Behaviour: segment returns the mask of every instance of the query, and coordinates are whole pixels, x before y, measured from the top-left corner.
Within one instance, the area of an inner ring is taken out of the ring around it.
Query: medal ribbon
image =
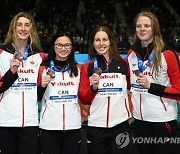
[[[94,62],[94,68],[98,68],[98,64],[97,57],[95,57],[93,58]],[[109,60],[107,64],[106,63],[106,68],[103,72],[102,70],[103,73],[107,72],[109,68],[109,64],[110,64],[112,60]]]
[[[51,59],[50,64],[50,69],[57,72],[67,72],[65,71],[69,70],[69,63],[68,66],[67,64],[65,68],[61,69],[59,69],[54,66],[54,63]]]
[[[153,58],[155,51],[154,49],[149,56],[148,59],[148,60],[143,66],[143,62],[142,59],[138,56],[137,55],[138,63],[138,67],[141,72],[143,72],[145,69],[146,71],[146,69],[150,64]]]

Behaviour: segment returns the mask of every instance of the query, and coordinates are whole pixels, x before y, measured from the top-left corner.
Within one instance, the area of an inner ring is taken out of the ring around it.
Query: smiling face
[[[110,46],[110,41],[106,32],[102,31],[98,31],[100,32],[97,32],[94,38],[94,42],[93,43],[94,47],[97,52],[97,54],[102,55],[107,59],[109,58],[109,53],[108,53]]]
[[[137,19],[136,26],[136,33],[137,37],[141,40],[142,45],[146,46],[147,45],[153,41],[153,35],[152,24],[150,18],[145,16],[141,16]]]
[[[20,17],[17,21],[16,27],[16,31],[17,39],[23,41],[27,41],[30,35],[31,31],[31,25],[30,20],[24,17]]]
[[[66,36],[61,36],[63,37],[58,37],[55,42],[54,44],[54,48],[56,55],[55,59],[57,60],[64,61],[67,59],[70,54],[72,50],[72,43],[70,39],[71,38],[69,38]]]

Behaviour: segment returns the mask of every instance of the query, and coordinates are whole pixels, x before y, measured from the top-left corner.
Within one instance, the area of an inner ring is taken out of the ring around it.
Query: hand
[[[97,73],[93,73],[90,79],[90,81],[93,87],[93,91],[94,89],[96,91],[98,87],[99,83],[100,77]]]
[[[141,73],[140,73],[137,78],[138,83],[144,87],[145,88],[149,89],[150,88],[150,84],[151,84],[147,78],[146,76]]]
[[[42,87],[46,87],[50,82],[51,78],[50,75],[45,75],[47,76],[42,77],[41,87],[42,85]]]
[[[13,56],[13,58],[10,62],[10,69],[13,74],[15,74],[17,72],[19,65],[20,67],[20,62],[17,58],[16,60]]]

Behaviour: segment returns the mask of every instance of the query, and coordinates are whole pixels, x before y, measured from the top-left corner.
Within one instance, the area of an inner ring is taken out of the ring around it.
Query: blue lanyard
[[[145,69],[146,71],[146,69],[150,64],[153,58],[155,51],[154,49],[149,56],[148,59],[147,64],[146,62],[143,66],[143,62],[139,56],[137,56],[138,62],[138,67],[141,72],[143,72]]]
[[[67,65],[66,66],[64,69],[59,69],[54,66],[54,63],[51,59],[50,64],[50,69],[57,72],[67,72],[65,71],[69,70],[69,64]]]
[[[26,44],[24,53],[23,60],[26,60],[28,56],[29,46],[30,45]]]
[[[97,57],[93,57],[94,63],[94,69],[98,68],[98,66]],[[103,72],[102,70],[103,73],[107,72],[109,68],[109,64],[110,64],[112,60],[109,60],[107,64],[106,63],[106,68]]]

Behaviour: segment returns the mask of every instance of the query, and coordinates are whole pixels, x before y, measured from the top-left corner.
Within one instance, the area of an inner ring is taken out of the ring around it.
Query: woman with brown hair
[[[103,154],[127,154],[128,150],[129,136],[129,125],[128,120],[131,116],[128,103],[127,88],[129,84],[128,79],[129,71],[127,63],[120,57],[116,43],[115,37],[109,28],[104,26],[96,27],[91,36],[89,50],[90,61],[82,65],[79,93],[79,97],[82,103],[90,105],[88,120],[87,140],[88,148],[88,152],[94,154],[100,153]]]

